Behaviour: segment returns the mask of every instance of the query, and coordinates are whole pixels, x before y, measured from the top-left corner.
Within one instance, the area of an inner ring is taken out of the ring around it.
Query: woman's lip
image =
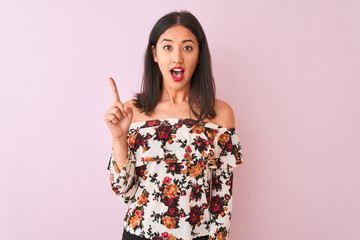
[[[170,69],[170,71],[174,69],[182,69],[180,70],[184,71],[184,68],[180,67],[174,67]]]
[[[185,72],[184,68],[183,68],[179,66],[177,67],[175,67],[171,68],[170,73],[171,76],[173,80],[179,82],[177,81],[181,81],[184,77],[184,70]],[[179,69],[183,71],[183,75],[182,73],[181,77],[178,78],[174,77],[171,71],[175,69]]]
[[[184,77],[184,74],[182,74],[180,78],[175,78],[171,73],[171,76],[173,80],[179,82],[177,81],[181,81]]]
[[[171,70],[170,72],[171,78],[175,81],[179,82],[180,81],[184,78],[184,71],[183,74],[178,78],[174,77],[172,73],[171,74]]]

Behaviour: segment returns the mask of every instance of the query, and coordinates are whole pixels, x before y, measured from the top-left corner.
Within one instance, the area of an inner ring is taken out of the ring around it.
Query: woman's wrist
[[[118,137],[116,138],[112,137],[112,143],[122,143],[127,141],[127,136],[122,136],[124,137]]]

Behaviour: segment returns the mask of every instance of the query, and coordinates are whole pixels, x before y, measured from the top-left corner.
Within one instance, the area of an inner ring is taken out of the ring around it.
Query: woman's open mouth
[[[181,81],[183,79],[184,75],[184,69],[181,67],[175,67],[170,70],[172,79],[175,81]]]

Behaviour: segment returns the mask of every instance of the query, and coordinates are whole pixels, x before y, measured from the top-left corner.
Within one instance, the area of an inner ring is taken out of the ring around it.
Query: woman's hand
[[[127,137],[127,133],[129,129],[133,116],[133,112],[132,108],[128,107],[125,106],[120,100],[117,89],[115,81],[110,76],[110,83],[112,91],[113,99],[114,100],[110,108],[106,113],[104,116],[104,119],[109,129],[113,139],[126,139]]]

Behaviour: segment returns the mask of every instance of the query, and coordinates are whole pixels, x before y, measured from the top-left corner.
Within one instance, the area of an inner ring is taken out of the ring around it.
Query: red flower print
[[[143,166],[136,167],[135,169],[137,176],[142,178],[144,176],[147,166],[145,165],[141,165]]]
[[[174,205],[175,203],[175,202],[174,198],[170,198],[166,196],[163,197],[163,202],[165,205],[170,207]]]
[[[186,152],[191,153],[192,151],[191,147],[188,145],[187,145],[185,149]]]
[[[226,143],[223,149],[223,151],[230,152],[234,151],[233,150],[233,143],[232,145],[231,141],[230,141]]]
[[[148,120],[150,121],[146,121],[145,126],[145,127],[149,127],[156,126],[160,125],[161,121],[159,120]]]
[[[226,200],[230,200],[231,198],[231,196],[227,194],[226,193],[225,198]]]
[[[139,147],[140,146],[144,146],[144,139],[142,135],[137,135],[134,140],[133,147],[136,151]]]
[[[190,215],[188,219],[186,220],[192,225],[196,225],[200,220],[201,211],[201,207],[200,207],[196,205],[197,206],[191,207],[190,211]]]
[[[168,184],[173,180],[169,177],[165,177],[163,180],[163,184]]]
[[[168,211],[167,211],[169,216],[174,217],[178,216],[179,212],[179,211],[177,207],[169,207]]]
[[[154,139],[163,141],[167,142],[168,140],[172,139],[171,132],[172,132],[171,127],[167,126],[160,126],[156,128],[156,137]]]
[[[197,124],[196,120],[192,119],[184,119],[180,122],[183,124],[184,124],[189,128],[193,126],[193,125],[197,125]]]
[[[197,201],[201,199],[201,189],[196,185],[194,183],[191,191],[190,194],[190,199],[194,201]]]
[[[165,232],[164,232],[160,235],[164,238],[169,238],[169,233]]]
[[[223,211],[223,207],[224,203],[221,197],[217,195],[213,197],[212,196],[211,203],[211,212],[214,214],[219,214]]]
[[[171,171],[175,171],[176,169],[176,165],[174,164],[170,164],[169,167],[170,172]]]
[[[136,210],[135,212],[135,216],[136,215],[140,218],[142,218],[142,212],[140,210]]]

